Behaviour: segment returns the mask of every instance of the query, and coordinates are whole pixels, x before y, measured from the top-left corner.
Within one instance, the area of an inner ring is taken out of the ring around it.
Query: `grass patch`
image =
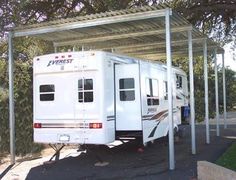
[[[235,171],[236,171],[236,143],[233,143],[227,150],[216,162],[216,164],[218,164],[219,165]]]

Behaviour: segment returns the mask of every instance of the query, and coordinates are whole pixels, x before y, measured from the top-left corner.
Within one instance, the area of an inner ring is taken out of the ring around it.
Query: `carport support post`
[[[189,30],[188,33],[188,42],[189,60],[189,67],[190,85],[190,105],[191,123],[191,134],[192,150],[192,154],[196,154],[196,146],[195,129],[195,117],[194,94],[194,86],[193,69],[193,58],[192,41],[192,30]]]
[[[225,82],[226,84],[225,79],[225,72],[224,57],[224,51],[222,54],[222,68],[223,82],[223,105],[224,111],[223,115],[224,119],[224,129],[225,129],[227,128],[226,115],[227,117],[226,112],[227,114],[226,109],[226,86]]]
[[[171,47],[171,39],[170,20],[170,9],[166,9],[165,16],[165,22],[166,40],[166,48],[167,66],[167,71],[168,89],[168,111],[169,129],[169,169],[174,171],[175,167],[174,146],[174,142],[173,123],[173,100],[172,93],[173,95],[172,88],[172,66]]]
[[[203,45],[204,63],[204,76],[205,92],[205,116],[206,132],[206,143],[209,144],[210,144],[209,126],[209,110],[208,93],[208,70],[207,53],[207,39],[205,39]]]
[[[14,33],[10,32],[8,34],[8,57],[9,65],[8,63],[9,69],[8,68],[9,76],[9,117],[10,135],[10,148],[11,160],[11,164],[15,164],[15,123],[14,106],[14,87],[13,70],[14,63],[13,56],[13,44],[12,37],[13,39],[13,34]]]
[[[214,53],[215,69],[215,96],[216,112],[216,135],[218,136],[220,135],[219,124],[219,107],[218,92],[218,74],[217,70],[218,72],[217,67],[217,56],[216,58],[217,51],[218,50],[214,49]]]

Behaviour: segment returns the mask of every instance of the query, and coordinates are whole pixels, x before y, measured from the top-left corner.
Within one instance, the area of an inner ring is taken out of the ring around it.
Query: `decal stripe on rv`
[[[149,119],[150,120],[154,120],[158,121],[157,124],[152,130],[148,137],[149,138],[153,137],[157,129],[157,128],[161,121],[165,119],[168,115],[168,110],[163,110],[165,111],[162,111],[159,113],[153,116],[154,117],[153,118]],[[174,108],[173,111],[173,113],[176,113],[177,112],[179,108]],[[154,119],[155,116],[156,117],[158,117],[158,119]]]
[[[41,128],[89,128],[89,123],[42,123]]]
[[[109,116],[107,116],[107,121],[114,121],[115,120],[115,116],[113,115]]]
[[[107,121],[114,121],[116,119],[112,118],[114,119],[107,119]]]
[[[107,116],[107,118],[114,118],[116,116],[112,115],[111,116]]]
[[[159,124],[160,124],[160,121],[159,121],[156,126],[155,126],[151,132],[148,137],[149,138],[153,137]]]
[[[165,117],[165,115],[168,111],[169,110],[164,110],[156,114],[152,115],[146,115],[142,116],[142,120],[153,120],[160,121],[161,120],[164,115]]]

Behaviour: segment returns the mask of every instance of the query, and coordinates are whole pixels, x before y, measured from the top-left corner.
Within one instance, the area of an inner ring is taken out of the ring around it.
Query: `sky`
[[[230,68],[231,69],[235,71],[236,72],[236,49],[233,50],[229,47],[233,46],[230,44],[228,44],[224,46],[225,54],[225,67],[229,66]],[[222,61],[222,56],[220,55],[221,57],[217,58],[220,59],[217,61],[221,61],[219,63],[221,64]]]

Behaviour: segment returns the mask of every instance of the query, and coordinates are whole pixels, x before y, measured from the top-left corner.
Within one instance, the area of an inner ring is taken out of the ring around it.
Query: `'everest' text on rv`
[[[74,59],[64,59],[62,60],[50,60],[47,66],[48,67],[52,65],[60,65],[72,63],[72,60]]]

